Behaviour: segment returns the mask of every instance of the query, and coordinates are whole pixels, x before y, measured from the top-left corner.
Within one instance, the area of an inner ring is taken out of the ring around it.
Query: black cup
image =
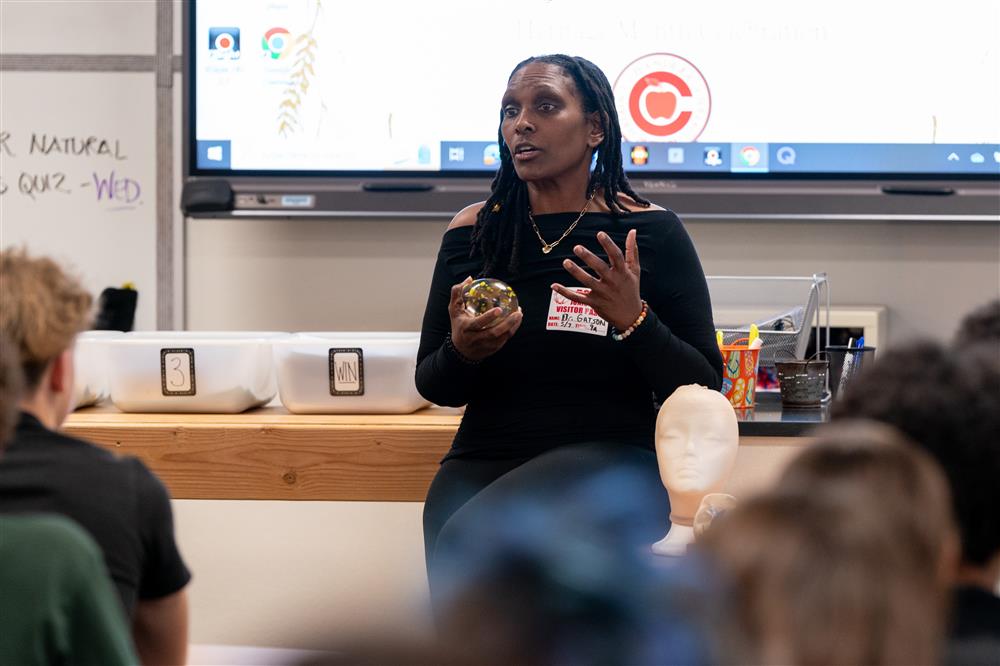
[[[840,345],[830,345],[826,349],[830,363],[829,385],[833,399],[850,383],[851,379],[861,372],[866,365],[873,363],[876,347],[851,347]]]

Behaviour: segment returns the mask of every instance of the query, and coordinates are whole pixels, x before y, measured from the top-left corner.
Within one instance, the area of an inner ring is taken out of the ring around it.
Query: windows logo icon
[[[276,60],[285,56],[290,50],[291,39],[289,31],[280,27],[276,27],[268,30],[264,35],[262,39],[262,48],[265,54]]]
[[[231,27],[211,27],[208,32],[208,36],[209,58],[216,60],[236,60],[240,58],[240,32],[239,28]]]

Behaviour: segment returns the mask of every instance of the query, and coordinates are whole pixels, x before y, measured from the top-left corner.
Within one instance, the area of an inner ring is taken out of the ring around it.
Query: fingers
[[[454,337],[454,344],[462,354],[475,360],[480,360],[492,355],[504,346],[519,328],[524,314],[520,309],[508,315],[504,316],[500,308],[495,308],[482,315],[465,320],[460,326],[459,331]]]
[[[596,255],[588,249],[581,245],[577,245],[573,248],[573,252],[590,268],[602,279],[607,275],[611,267]]]
[[[510,329],[508,334],[512,335],[518,330],[523,321],[523,311],[519,308],[516,314],[516,318],[512,320]]]
[[[566,298],[574,302],[584,304],[589,304],[589,294],[582,294],[569,289],[562,285],[557,283],[552,283],[551,289]]]
[[[597,239],[607,254],[612,269],[621,269],[625,267],[625,261],[624,256],[621,251],[608,234],[602,231],[597,234]]]
[[[468,324],[467,329],[471,332],[481,332],[489,329],[496,325],[499,320],[503,318],[503,309],[496,307],[488,311],[474,317]]]
[[[472,277],[467,277],[465,280],[451,287],[449,308],[453,315],[460,313],[464,310],[464,305],[463,292],[465,287],[472,281]]]
[[[523,319],[523,314],[520,308],[506,317],[499,323],[490,329],[490,332],[498,338],[504,338],[505,340],[513,335],[519,328]]]
[[[640,267],[637,240],[637,233],[635,229],[631,229],[626,237],[626,243],[625,262],[628,269],[635,274],[640,273]]]
[[[563,261],[563,268],[582,285],[592,289],[599,285],[599,280],[585,271],[573,261],[567,259]]]

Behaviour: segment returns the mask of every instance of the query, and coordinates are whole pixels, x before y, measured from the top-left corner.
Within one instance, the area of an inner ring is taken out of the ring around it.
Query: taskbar
[[[798,174],[821,173],[825,174],[892,173],[973,175],[1000,175],[1000,144],[900,144],[760,143],[700,143],[622,142],[622,157],[625,170],[631,174],[672,172],[705,174],[718,173],[747,174],[761,173]],[[496,142],[442,141],[441,146],[441,171],[494,171],[499,163],[499,150]]]
[[[834,174],[854,175],[904,174],[936,176],[1000,176],[1000,144],[885,144],[867,143],[845,144],[819,143],[743,143],[701,142],[696,143],[622,142],[622,159],[625,170],[632,176],[641,177],[644,172],[652,174],[774,174],[785,175]],[[257,155],[240,154],[238,141],[198,139],[193,156],[196,170],[211,172],[266,172],[290,175],[303,172],[334,174],[365,170],[336,159],[328,165],[323,158],[308,166],[285,164],[280,155],[267,158]],[[494,172],[500,166],[500,149],[495,141],[440,141],[438,155],[440,172]],[[424,143],[415,148],[413,160],[404,165],[394,164],[373,172],[436,173],[434,143]]]

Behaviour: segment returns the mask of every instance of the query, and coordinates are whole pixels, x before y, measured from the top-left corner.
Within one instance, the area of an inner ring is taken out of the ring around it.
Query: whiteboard
[[[156,321],[156,235],[155,82],[154,73],[24,72],[0,72],[0,243],[4,248],[23,244],[34,254],[46,254],[71,266],[96,297],[106,287],[132,282],[139,292],[135,329],[154,329]]]
[[[145,0],[0,0],[0,43],[4,52],[26,54],[82,54],[153,55],[156,47],[155,22],[157,10],[156,2]],[[179,12],[180,8],[175,1],[174,11]]]

